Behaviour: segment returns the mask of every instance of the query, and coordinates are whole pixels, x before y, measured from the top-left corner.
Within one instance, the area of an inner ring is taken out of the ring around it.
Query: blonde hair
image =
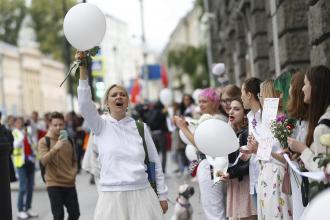
[[[266,80],[260,84],[260,93],[262,93],[262,98],[280,98],[281,93],[275,90],[274,84],[274,80],[270,79],[268,80]]]
[[[107,106],[108,97],[111,90],[116,87],[117,88],[118,88],[124,91],[124,92],[127,96],[129,98],[128,92],[127,91],[124,86],[115,84],[114,84],[109,87],[107,89],[104,96],[103,100],[103,104],[106,110],[109,110]]]

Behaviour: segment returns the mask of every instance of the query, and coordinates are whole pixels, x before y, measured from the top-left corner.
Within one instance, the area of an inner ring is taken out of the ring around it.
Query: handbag
[[[288,195],[292,195],[292,192],[290,180],[289,169],[288,164],[286,164],[285,172],[284,174],[282,186],[282,191],[283,193]]]
[[[143,141],[143,146],[145,153],[145,158],[144,162],[147,168],[146,172],[148,176],[148,180],[155,193],[158,194],[157,192],[156,175],[156,166],[155,162],[151,162],[149,159],[146,142],[145,141],[144,130],[144,126],[143,122],[137,121],[136,120],[136,125],[139,133]]]

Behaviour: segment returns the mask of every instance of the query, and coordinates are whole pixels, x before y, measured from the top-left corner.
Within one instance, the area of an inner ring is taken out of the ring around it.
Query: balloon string
[[[72,64],[69,70],[64,79],[60,85],[60,88],[68,78],[69,77],[72,72],[74,76],[77,69],[78,68],[81,61],[79,60],[75,60]]]

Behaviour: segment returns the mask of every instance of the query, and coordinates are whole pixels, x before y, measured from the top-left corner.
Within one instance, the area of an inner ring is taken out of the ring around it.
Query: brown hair
[[[56,112],[52,112],[49,117],[50,122],[54,119],[59,119],[64,121],[64,117],[63,114],[55,111]]]
[[[287,106],[288,115],[293,118],[300,120],[307,120],[308,116],[308,104],[304,103],[304,94],[302,91],[302,89],[304,85],[304,78],[305,74],[302,72],[296,72],[293,76],[291,80],[291,87],[290,96],[288,101]]]
[[[222,92],[222,96],[223,94],[227,94],[230,98],[231,99],[235,99],[233,98],[240,97],[241,95],[241,90],[238,86],[230,84],[230,85],[225,86]]]
[[[316,127],[321,116],[323,115],[330,104],[330,94],[329,90],[330,74],[330,69],[323,65],[322,65],[312,67],[308,72],[307,70],[306,76],[309,81],[311,85],[311,89],[310,102],[308,112],[308,131],[306,141],[307,146],[311,145],[313,141],[313,136],[315,128]]]
[[[128,98],[129,96],[127,90],[122,86],[120,85],[114,84],[109,87],[108,88],[105,93],[103,102],[104,106],[107,106],[108,97],[111,90],[116,87],[124,91]]]
[[[244,120],[243,123],[242,128],[244,128],[248,126],[248,121],[246,116],[250,110],[249,109],[245,109],[243,103],[242,99],[239,97],[235,97],[237,98],[233,98],[232,101],[238,101],[241,105],[243,109],[244,115],[245,116],[243,120]]]
[[[245,92],[250,92],[256,100],[260,102],[259,97],[258,99],[258,95],[260,92],[260,88],[261,80],[257,78],[253,77],[251,77],[244,81],[244,82],[242,86],[243,87]]]

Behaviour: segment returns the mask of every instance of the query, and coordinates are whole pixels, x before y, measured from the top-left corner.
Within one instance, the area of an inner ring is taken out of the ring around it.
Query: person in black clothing
[[[238,150],[228,155],[229,163],[229,167],[227,173],[224,174],[220,173],[217,175],[221,176],[221,181],[228,181],[227,194],[227,217],[233,218],[248,219],[257,219],[256,213],[256,209],[254,209],[252,199],[250,195],[249,172],[249,161],[244,155],[240,157],[239,149]],[[246,116],[247,112],[243,106],[242,100],[239,98],[234,98],[230,105],[229,118],[229,122],[235,131],[238,138],[240,146],[243,146],[247,144],[248,130],[248,121]]]
[[[164,111],[164,107],[159,100],[154,105],[150,105],[150,108],[146,116],[147,125],[150,127],[152,138],[154,142],[158,152],[162,154],[162,167],[164,174],[166,170],[166,163],[167,159],[166,150],[166,137],[165,135],[168,131],[166,119],[166,114]]]
[[[12,160],[10,155],[12,154],[13,148],[14,138],[10,130],[8,129],[1,123],[2,114],[0,111],[0,133],[1,131],[0,140],[0,145],[5,144],[9,144],[10,148],[10,154],[8,155],[9,159],[10,179],[11,182],[15,182],[17,180],[16,178],[15,171]]]

